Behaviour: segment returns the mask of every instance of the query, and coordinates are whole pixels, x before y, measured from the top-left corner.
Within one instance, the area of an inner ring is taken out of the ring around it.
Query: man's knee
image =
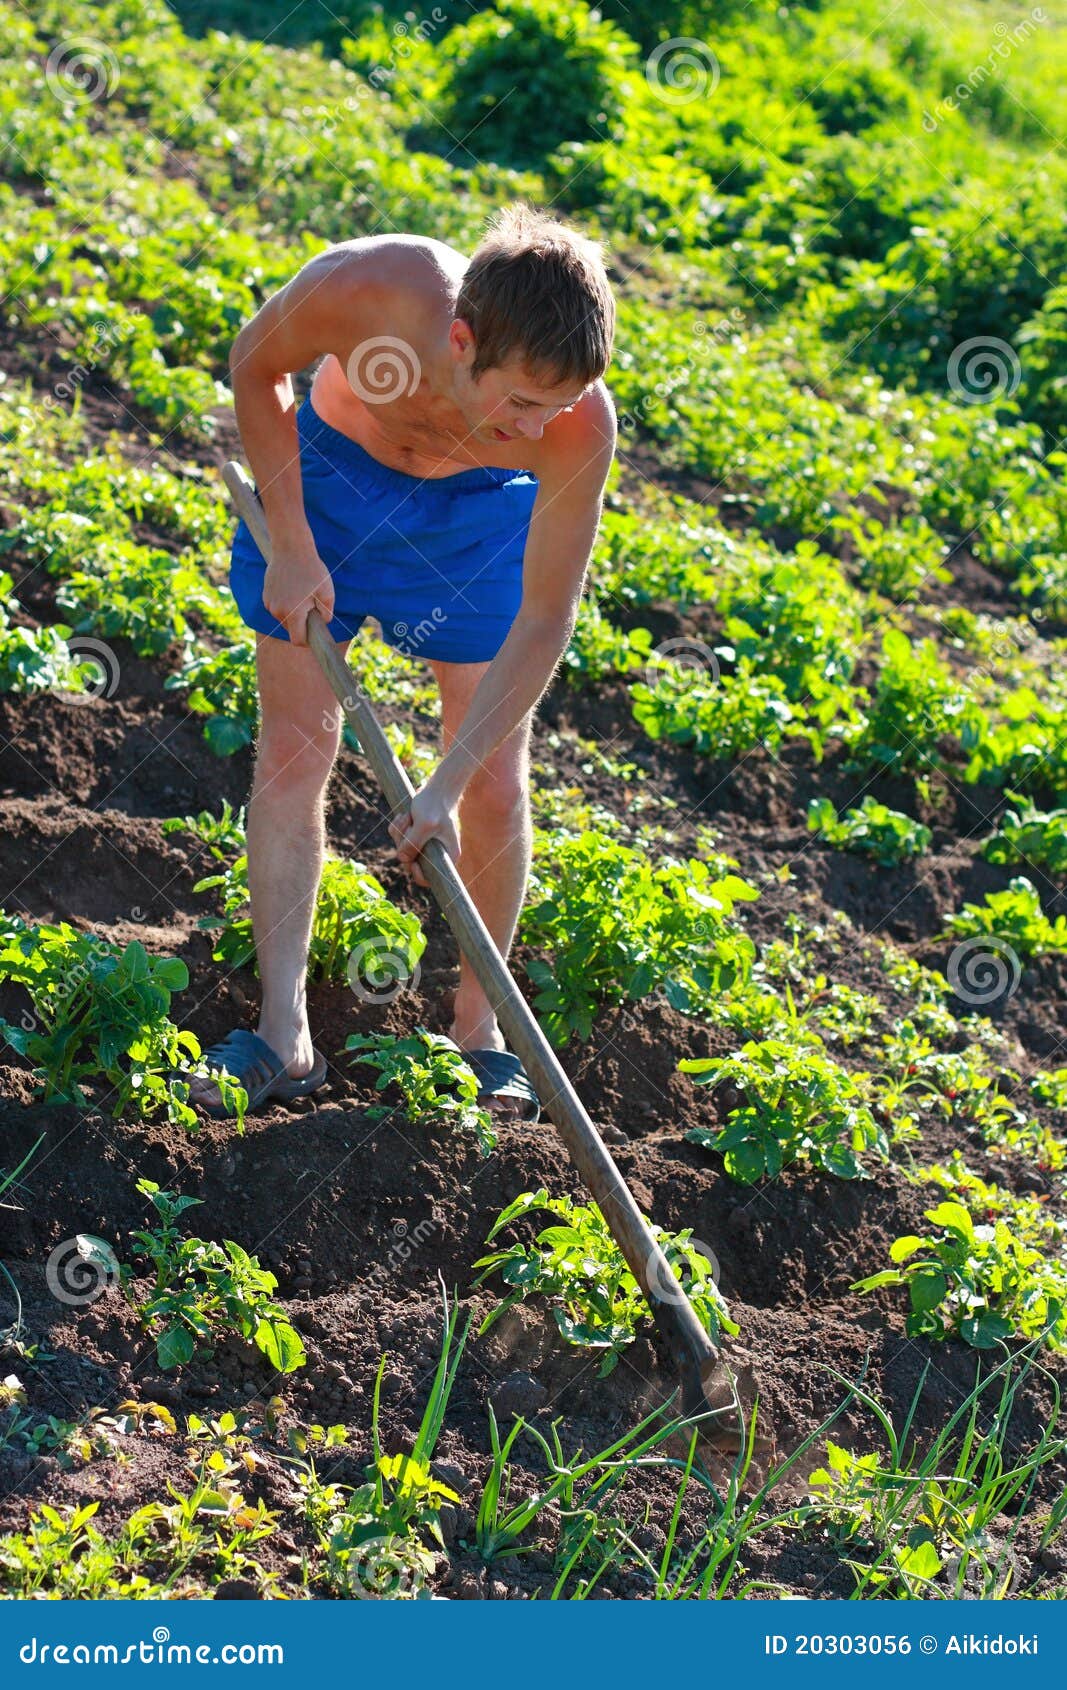
[[[507,767],[502,770],[487,769],[478,771],[468,784],[465,797],[477,817],[490,825],[513,826],[524,819],[529,809],[528,781],[525,771],[514,767]]]
[[[327,783],[338,749],[340,734],[336,726],[317,725],[311,730],[304,729],[298,724],[289,722],[274,725],[261,731],[256,747],[255,776],[257,787],[269,786],[277,792],[291,792],[301,789],[318,790]]]

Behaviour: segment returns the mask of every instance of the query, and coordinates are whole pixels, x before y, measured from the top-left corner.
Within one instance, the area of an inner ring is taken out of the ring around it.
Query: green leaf
[[[1010,1337],[1014,1330],[1012,1322],[988,1309],[965,1319],[960,1323],[960,1332],[965,1341],[973,1347],[981,1349],[992,1348],[998,1343]]]
[[[933,1544],[927,1540],[910,1549],[898,1562],[901,1569],[906,1575],[928,1580],[935,1578],[942,1570],[942,1563]]]
[[[960,1236],[969,1243],[974,1237],[974,1224],[969,1211],[960,1203],[946,1201],[925,1212],[927,1218],[937,1225]]]
[[[937,1308],[947,1295],[948,1287],[946,1276],[942,1270],[932,1267],[926,1267],[909,1274],[908,1281],[912,1310],[916,1313],[925,1313]]]
[[[193,1337],[183,1325],[173,1325],[165,1330],[157,1339],[157,1359],[161,1368],[167,1370],[189,1362],[194,1355],[195,1347]]]
[[[890,1259],[895,1262],[904,1261],[922,1247],[924,1242],[922,1238],[912,1235],[907,1235],[896,1239],[891,1246],[889,1251]]]
[[[306,1354],[299,1335],[294,1328],[282,1319],[261,1318],[255,1329],[255,1343],[275,1368],[282,1373],[291,1373],[306,1362]]]
[[[727,1151],[724,1157],[724,1165],[729,1175],[745,1185],[758,1180],[765,1171],[766,1163],[763,1147],[750,1141]]]

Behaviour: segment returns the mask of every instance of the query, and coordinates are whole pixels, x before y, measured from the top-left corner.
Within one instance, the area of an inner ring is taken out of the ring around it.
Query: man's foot
[[[461,984],[452,1002],[452,1019],[448,1034],[476,1074],[482,1088],[477,1099],[478,1105],[497,1117],[513,1118],[532,1122],[539,1119],[540,1109],[538,1099],[519,1059],[506,1049],[505,1042],[488,1002],[480,991],[465,991]]]
[[[540,1115],[539,1100],[518,1056],[508,1050],[489,1047],[477,1050],[463,1049],[462,1055],[477,1077],[482,1088],[477,1099],[478,1104],[492,1113],[513,1116],[524,1122],[536,1122]]]
[[[277,1050],[260,1035],[243,1028],[234,1028],[225,1038],[201,1052],[203,1059],[209,1066],[221,1069],[241,1084],[248,1094],[247,1113],[252,1113],[270,1101],[287,1101],[311,1093],[325,1082],[328,1064],[325,1057],[312,1046],[310,1062],[301,1073],[300,1061],[287,1064]],[[216,1118],[231,1118],[235,1112],[224,1104],[218,1083],[203,1076],[191,1076],[179,1071],[174,1076],[189,1080],[189,1100]]]

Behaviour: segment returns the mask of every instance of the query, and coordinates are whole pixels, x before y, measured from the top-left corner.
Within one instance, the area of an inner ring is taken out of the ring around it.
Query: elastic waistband
[[[297,411],[297,425],[300,436],[314,445],[328,460],[345,466],[383,486],[410,494],[423,489],[462,490],[496,487],[515,480],[536,480],[529,471],[479,465],[443,478],[425,478],[408,474],[383,464],[356,441],[327,423],[314,409],[309,392]]]

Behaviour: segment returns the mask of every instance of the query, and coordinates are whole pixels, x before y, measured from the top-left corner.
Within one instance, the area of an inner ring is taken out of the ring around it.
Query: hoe
[[[704,1441],[718,1450],[737,1449],[744,1440],[744,1423],[733,1374],[722,1361],[664,1253],[646,1225],[635,1200],[471,900],[454,863],[440,841],[432,838],[420,855],[420,865],[450,929],[496,1010],[500,1027],[525,1068],[541,1104],[585,1182],[644,1295],[678,1371],[683,1415],[696,1419]],[[377,779],[391,813],[399,811],[414,790],[351,669],[341,657],[320,613],[312,608],[307,623],[308,641]],[[221,472],[236,507],[267,561],[271,556],[268,524],[251,480],[241,464],[230,460]]]

